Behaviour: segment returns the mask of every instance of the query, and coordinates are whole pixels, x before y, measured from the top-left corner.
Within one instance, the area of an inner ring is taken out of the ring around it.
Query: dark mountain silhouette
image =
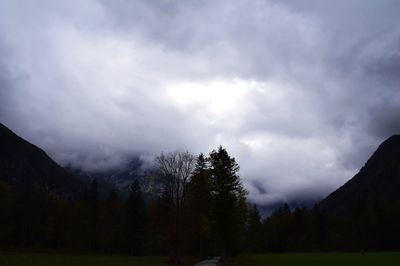
[[[54,161],[41,149],[18,136],[0,122],[0,179],[11,187],[17,192],[24,193],[33,189],[38,189],[47,191],[51,191],[61,196],[76,197],[81,191],[82,186],[80,181],[76,177],[69,173]]]
[[[359,206],[364,206],[378,202],[382,204],[396,202],[400,201],[400,135],[394,135],[382,143],[367,162],[355,176],[341,187],[332,193],[318,204],[319,207],[331,212],[348,212]]]

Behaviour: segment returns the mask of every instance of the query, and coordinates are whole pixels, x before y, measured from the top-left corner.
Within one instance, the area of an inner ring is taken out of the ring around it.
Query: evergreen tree
[[[126,203],[127,219],[127,235],[130,249],[130,253],[135,255],[143,253],[145,246],[145,227],[147,219],[146,206],[143,196],[141,188],[138,180],[135,180],[131,186],[128,198]]]
[[[12,213],[13,201],[13,194],[11,188],[6,184],[0,180],[0,246],[4,244],[10,244],[7,242],[11,240],[11,235],[12,221],[11,217]]]
[[[246,236],[246,242],[247,250],[251,252],[261,252],[262,250],[263,241],[262,236],[262,226],[261,217],[258,209],[256,204],[253,205],[253,206],[248,212]]]
[[[122,225],[123,217],[121,213],[122,206],[116,190],[112,189],[110,193],[104,202],[102,202],[99,215],[99,228],[98,233],[99,241],[99,245],[102,251],[105,252],[120,250],[122,249]]]
[[[189,211],[190,239],[191,243],[193,246],[193,252],[202,258],[206,258],[210,252],[209,247],[211,235],[210,227],[211,227],[210,213],[211,201],[210,172],[207,161],[203,154],[200,154],[197,158],[195,167],[189,186]]]
[[[90,220],[90,235],[91,249],[96,251],[97,247],[97,238],[98,216],[99,200],[98,189],[98,185],[96,179],[92,179],[91,186],[89,194]]]
[[[222,254],[222,261],[226,260],[229,255],[238,251],[245,225],[245,200],[246,192],[243,187],[240,178],[238,174],[239,166],[234,158],[230,157],[226,150],[221,145],[217,151],[213,150],[209,156],[211,179],[211,194],[213,198],[213,208],[215,223],[215,227],[217,238]]]

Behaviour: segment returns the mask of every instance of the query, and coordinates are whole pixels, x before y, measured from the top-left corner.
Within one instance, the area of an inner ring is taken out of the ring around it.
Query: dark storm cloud
[[[227,1],[107,1],[86,1],[41,1],[3,1],[0,5],[0,120],[18,133],[44,148],[63,164],[73,163],[89,169],[104,168],[120,163],[130,154],[140,154],[148,161],[154,153],[178,149],[189,149],[195,153],[208,151],[222,144],[236,157],[241,166],[241,173],[252,200],[265,203],[290,201],[306,194],[309,199],[321,197],[340,185],[359,169],[381,140],[400,131],[400,93],[400,31],[398,27],[399,1]]]

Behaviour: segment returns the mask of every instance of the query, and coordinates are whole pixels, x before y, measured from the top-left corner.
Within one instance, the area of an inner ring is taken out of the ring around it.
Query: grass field
[[[243,266],[325,266],[358,266],[396,266],[400,265],[400,252],[390,252],[386,253],[367,253],[363,254],[359,253],[296,253],[274,254],[250,255],[243,255],[237,258],[238,265]],[[132,266],[168,266],[166,257],[147,256],[143,257],[121,256],[80,255],[71,255],[47,253],[15,252],[0,252],[0,266],[93,266],[123,266],[127,265]],[[186,258],[182,266],[195,265],[195,260]]]
[[[258,266],[325,266],[354,266],[358,265],[363,266],[396,266],[400,265],[400,252],[389,252],[385,253],[309,253],[295,253],[273,254],[251,255],[243,255],[238,258],[239,265]]]
[[[142,257],[124,256],[81,255],[71,255],[47,253],[17,252],[0,252],[0,266],[126,266],[160,266],[169,266],[167,257],[147,256]],[[183,266],[192,265],[196,262],[193,259],[185,258]]]

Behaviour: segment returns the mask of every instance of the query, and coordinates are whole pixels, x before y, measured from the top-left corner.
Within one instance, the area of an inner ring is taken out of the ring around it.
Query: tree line
[[[206,155],[193,156],[188,152],[173,152],[157,156],[156,163],[164,181],[162,194],[151,200],[145,200],[140,183],[136,180],[132,184],[127,198],[121,198],[114,189],[107,197],[100,197],[95,179],[84,189],[80,198],[72,200],[55,194],[40,186],[22,192],[14,190],[0,180],[0,247],[10,249],[29,249],[44,248],[103,253],[121,253],[135,255],[168,255],[171,262],[179,264],[184,254],[204,258],[214,255],[221,255],[223,260],[241,252],[278,252],[295,251],[384,250],[399,249],[400,231],[396,229],[400,223],[400,202],[383,202],[376,200],[360,202],[353,210],[345,213],[330,213],[321,209],[316,205],[312,208],[290,208],[285,204],[267,217],[262,217],[256,205],[250,205],[246,200],[247,193],[238,174],[239,166],[224,148],[220,147]]]
[[[145,200],[140,184],[137,180],[133,182],[127,198],[121,198],[115,189],[105,198],[99,196],[98,184],[95,179],[84,189],[80,198],[74,200],[59,196],[42,186],[34,187],[23,192],[15,191],[4,183],[0,181],[0,245],[4,248],[27,249],[48,248],[105,253],[125,253],[135,255],[158,254],[169,255],[170,262],[179,263],[184,255],[193,255],[204,257],[220,253],[225,259],[243,249],[247,218],[246,192],[238,174],[239,166],[224,148],[220,147],[207,155],[194,156],[188,152],[173,152],[157,156],[156,162],[164,181],[162,195],[152,200]]]
[[[390,202],[377,199],[366,199],[358,202],[355,207],[346,212],[330,212],[320,208],[318,204],[311,208],[296,208],[291,210],[287,205],[280,207],[270,216],[260,220],[252,237],[254,245],[250,251],[257,252],[282,252],[323,251],[387,251],[400,249],[400,232],[397,227],[400,223],[400,202]]]

